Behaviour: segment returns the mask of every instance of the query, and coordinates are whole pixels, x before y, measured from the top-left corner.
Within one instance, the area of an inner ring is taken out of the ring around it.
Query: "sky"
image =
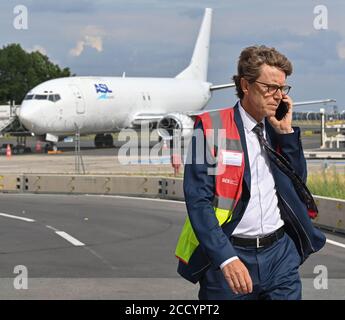
[[[335,104],[340,111],[345,109],[345,21],[345,0],[291,0],[287,1],[265,0],[219,0],[215,1],[169,0],[23,0],[1,0],[0,5],[0,47],[13,43],[18,43],[27,51],[39,50],[61,67],[69,67],[72,73],[81,76],[121,76],[124,71],[127,77],[174,77],[189,64],[204,12],[205,7],[213,8],[213,15],[208,74],[208,81],[214,84],[228,83],[236,72],[238,58],[242,49],[251,45],[264,45],[275,48],[287,56],[293,64],[293,74],[286,80],[292,87],[290,94],[294,101],[299,101],[329,98],[336,99],[337,103],[302,108],[306,111],[319,110],[321,106],[331,113]],[[237,99],[234,88],[214,92],[207,108],[218,108],[234,105]],[[18,5],[23,5],[27,10],[27,20],[19,20],[23,12]]]

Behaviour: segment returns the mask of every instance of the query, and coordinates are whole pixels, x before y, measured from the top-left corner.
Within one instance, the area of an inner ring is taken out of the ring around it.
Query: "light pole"
[[[324,108],[320,108],[321,120],[321,135],[320,148],[323,149],[326,147],[325,142],[325,110]]]

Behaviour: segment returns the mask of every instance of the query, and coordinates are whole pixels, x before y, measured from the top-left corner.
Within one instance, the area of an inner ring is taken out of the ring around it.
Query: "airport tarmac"
[[[117,155],[119,148],[126,142],[114,142],[115,148],[107,148],[97,149],[94,147],[93,136],[86,136],[81,138],[80,145],[83,155]],[[318,134],[311,135],[313,136],[302,135],[302,143],[304,149],[316,149],[320,147],[320,135]],[[67,155],[73,155],[75,148],[75,142],[64,142],[62,141],[57,143],[58,149],[63,151]],[[10,143],[16,145],[16,137],[4,137],[0,139],[0,145]],[[36,137],[27,137],[27,141],[26,146],[30,147],[34,153],[36,144]],[[151,147],[152,146],[158,143],[158,140],[153,139],[150,143]],[[136,141],[139,145],[140,139],[140,138],[132,140],[135,145]],[[44,148],[45,143],[42,143],[42,147]],[[345,150],[343,146],[342,150]]]
[[[174,171],[170,164],[170,158],[168,157],[163,158],[159,162],[156,157],[153,159],[155,163],[150,163],[149,159],[145,158],[142,163],[138,164],[138,159],[132,158],[130,163],[125,162],[121,163],[115,155],[101,156],[90,155],[88,156],[83,156],[83,161],[85,169],[85,173],[98,174],[105,174],[109,175],[114,174],[152,174],[157,175],[162,174],[166,175],[173,174]],[[5,156],[0,157],[0,174],[8,173],[13,173],[17,174],[24,173],[47,173],[70,174],[76,173],[75,158],[69,155],[59,154],[55,155],[39,154],[30,155],[23,155],[13,156],[9,159]]]
[[[144,156],[124,156],[118,157],[118,149],[114,148],[112,149],[102,149],[82,150],[82,157],[85,169],[85,173],[94,174],[138,174],[167,175],[173,175],[174,171],[170,163],[171,159],[167,151],[161,156],[149,156],[149,149]],[[0,174],[9,173],[21,174],[22,173],[47,173],[70,174],[76,173],[76,169],[74,151],[66,151],[61,154],[47,154],[43,153],[39,154],[34,153],[21,155],[13,155],[9,158],[4,155],[0,155]],[[317,172],[325,170],[345,173],[345,159],[341,160],[329,159],[309,159],[307,162],[309,172]],[[183,166],[181,166],[181,172],[183,172]]]
[[[93,145],[92,137],[82,137],[81,142],[81,153],[86,173],[97,174],[117,174],[121,173],[132,174],[136,173],[141,174],[173,174],[174,171],[170,164],[170,159],[169,150],[165,150],[157,155],[153,149],[143,148],[141,157],[137,156],[134,148],[134,156],[128,157],[129,151],[123,157],[124,151],[120,147],[96,149]],[[75,148],[74,143],[58,142],[58,149],[63,152],[60,154],[35,153],[35,139],[32,137],[28,137],[27,146],[31,148],[33,153],[18,155],[12,154],[11,158],[7,158],[4,154],[0,156],[0,173],[61,173],[65,174],[72,173],[76,173],[75,158]],[[341,160],[324,159],[307,160],[309,173],[311,172],[334,169],[338,172],[345,172],[345,159]],[[302,143],[305,151],[341,151],[344,153],[345,149],[319,149],[320,141],[319,135],[302,136]],[[0,144],[4,144],[11,143],[15,144],[16,141],[14,137],[0,139]]]
[[[194,285],[182,279],[176,272],[177,259],[173,256],[176,242],[186,215],[184,202],[112,196],[4,194],[0,194],[1,210],[0,253],[1,257],[0,272],[0,299],[169,299],[197,299],[198,285]],[[300,273],[303,280],[303,299],[345,299],[345,236],[327,233],[327,238],[335,242],[329,243],[319,252],[311,256],[300,268]],[[16,266],[25,266],[28,276],[27,289],[14,289],[18,286],[17,273],[13,272]],[[320,288],[320,269],[328,272],[327,282]]]

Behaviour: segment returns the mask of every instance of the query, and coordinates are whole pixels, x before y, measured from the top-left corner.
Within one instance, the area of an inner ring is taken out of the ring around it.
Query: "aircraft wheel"
[[[106,147],[109,148],[113,147],[113,138],[111,134],[106,134],[104,138],[105,138],[104,141]]]
[[[102,148],[104,145],[104,138],[105,140],[104,134],[98,134],[95,136],[94,143],[96,148]]]

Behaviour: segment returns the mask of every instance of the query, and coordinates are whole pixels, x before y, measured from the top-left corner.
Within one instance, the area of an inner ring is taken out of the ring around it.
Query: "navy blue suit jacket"
[[[187,161],[184,172],[184,193],[188,214],[195,233],[200,244],[190,259],[188,265],[180,261],[178,267],[178,272],[185,278],[195,283],[199,280],[205,270],[212,264],[216,267],[229,258],[237,255],[235,249],[230,242],[229,238],[241,219],[249,201],[251,177],[244,128],[237,104],[234,108],[236,124],[239,132],[244,153],[245,168],[242,195],[234,211],[231,222],[220,227],[213,208],[213,202],[215,186],[215,175],[208,175],[208,169],[215,165],[207,163],[207,154],[208,150],[205,139],[201,139],[194,134],[189,148]],[[301,257],[301,263],[312,253],[318,251],[325,244],[325,236],[313,226],[307,213],[306,207],[297,194],[289,178],[272,163],[271,168],[275,180],[279,205],[282,217],[285,223],[285,228],[294,241]],[[294,132],[290,134],[277,134],[267,120],[266,123],[267,139],[274,149],[279,145],[281,154],[286,158],[305,182],[307,175],[307,169],[302,147],[299,128],[294,126]],[[202,155],[204,162],[200,163],[200,154],[199,150],[204,150]],[[196,129],[203,129],[200,121],[196,126]],[[203,143],[203,146],[197,144]]]

